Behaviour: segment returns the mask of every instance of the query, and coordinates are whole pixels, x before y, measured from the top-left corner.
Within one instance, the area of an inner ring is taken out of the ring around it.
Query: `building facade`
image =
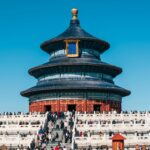
[[[72,18],[70,22],[70,25],[63,33],[56,37],[41,44],[41,49],[48,53],[50,57],[48,62],[39,66],[33,68],[29,70],[29,74],[33,76],[38,80],[37,85],[25,91],[21,92],[21,95],[29,98],[29,112],[44,112],[48,111],[57,112],[62,112],[74,110],[81,112],[106,111],[110,111],[115,110],[120,113],[121,109],[122,97],[128,96],[131,92],[114,84],[113,79],[122,72],[122,69],[116,66],[106,63],[101,60],[101,54],[107,50],[110,47],[108,43],[91,35],[81,28],[80,23],[78,19],[78,9],[72,9]]]

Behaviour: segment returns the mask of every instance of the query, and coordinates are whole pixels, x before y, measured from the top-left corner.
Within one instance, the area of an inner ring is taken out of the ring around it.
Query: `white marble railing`
[[[76,129],[79,131],[90,131],[103,132],[107,131],[122,132],[134,132],[132,131],[137,132],[135,131],[141,132],[145,132],[150,130],[150,125],[144,124],[145,125],[141,124],[129,125],[123,124],[119,125],[121,124],[107,124],[103,125],[99,124],[76,124]]]
[[[32,141],[35,136],[31,135],[33,136],[29,136],[29,135],[26,137],[21,137],[17,135],[11,136],[13,135],[9,136],[0,136],[0,145],[4,145],[3,144],[7,146],[11,146],[15,147],[22,144],[22,145],[26,147],[29,146],[30,146],[31,141]]]
[[[16,132],[23,133],[29,133],[30,132],[32,134],[37,134],[37,133],[41,126],[43,126],[43,124],[39,125],[27,125],[29,126],[23,125],[18,125],[12,126],[10,125],[0,126],[0,133],[2,133],[6,134],[6,132],[9,134],[14,133],[18,133]]]
[[[77,118],[80,120],[81,118],[83,121],[102,120],[108,120],[106,121],[113,120],[119,120],[128,121],[137,119],[140,120],[146,120],[150,122],[150,114],[77,114]]]
[[[112,145],[112,141],[111,138],[99,137],[75,137],[74,139],[75,143],[79,146],[77,147],[88,147],[90,144],[92,147],[106,145],[109,147],[113,146]],[[145,144],[144,145],[150,146],[150,138],[148,135],[147,137],[143,137],[133,138],[135,137],[128,139],[126,139],[125,142],[125,147],[129,147],[128,146],[130,147],[133,146],[133,147],[137,144],[141,145]]]
[[[92,114],[88,114],[84,113],[85,114],[76,113],[76,116],[77,122],[75,127],[79,134],[81,133],[82,137],[74,137],[74,142],[80,147],[88,147],[90,144],[92,147],[96,146],[108,145],[111,149],[112,143],[111,136],[109,136],[109,132],[116,133],[120,133],[126,138],[125,143],[125,147],[135,148],[135,145],[140,144],[138,145],[143,145],[150,146],[150,114],[149,112],[139,113],[131,113],[133,112],[127,113],[123,113],[117,114],[116,112],[112,112],[107,114],[105,113],[95,114],[97,113]],[[86,138],[85,133],[85,131],[87,135],[87,133],[90,132]]]
[[[47,112],[46,114],[32,113],[34,114],[24,115],[25,114],[17,115],[0,115],[0,146],[4,144],[4,145],[8,146],[12,146],[15,147],[19,145],[23,145],[25,147],[30,146],[31,141],[35,138],[37,137],[38,132],[41,127],[44,127],[47,120]],[[25,134],[25,137],[24,137],[20,135]]]

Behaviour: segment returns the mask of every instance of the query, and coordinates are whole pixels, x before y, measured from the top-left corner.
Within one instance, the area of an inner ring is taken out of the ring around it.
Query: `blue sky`
[[[79,17],[81,25],[87,31],[95,36],[105,40],[111,44],[111,48],[101,56],[103,61],[116,65],[123,68],[123,73],[115,79],[116,84],[128,89],[133,93],[129,96],[123,99],[123,110],[150,110],[150,86],[149,88],[150,80],[150,0],[88,0],[84,1],[78,0],[22,0],[1,0],[0,3],[0,75],[0,112],[7,111],[28,111],[28,99],[20,96],[20,91],[24,90],[35,85],[36,81],[34,78],[28,75],[28,69],[46,62],[48,61],[49,56],[44,52],[39,47],[42,42],[55,36],[64,31],[68,27],[71,16],[70,12],[71,8],[76,7],[79,11]]]

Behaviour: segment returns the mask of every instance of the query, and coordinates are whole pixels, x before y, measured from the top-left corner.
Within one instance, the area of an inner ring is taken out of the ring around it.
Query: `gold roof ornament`
[[[74,8],[71,10],[72,16],[72,20],[77,20],[78,14],[78,9]]]

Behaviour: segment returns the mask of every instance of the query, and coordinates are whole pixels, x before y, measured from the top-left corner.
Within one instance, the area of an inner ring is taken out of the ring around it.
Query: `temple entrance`
[[[101,110],[101,105],[100,104],[96,104],[95,106],[94,104],[94,111],[96,111],[100,112]]]
[[[76,111],[76,105],[71,105],[73,104],[69,105],[68,106],[68,111],[74,111],[72,110]]]
[[[51,105],[46,105],[45,108],[45,112],[50,111],[51,111]]]

